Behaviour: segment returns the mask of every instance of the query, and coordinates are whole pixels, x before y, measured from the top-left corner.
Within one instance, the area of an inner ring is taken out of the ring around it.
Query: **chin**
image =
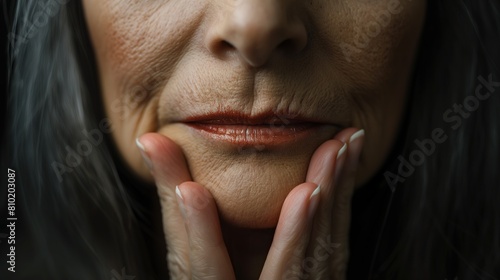
[[[276,227],[283,202],[292,189],[304,181],[308,164],[307,158],[301,162],[278,163],[271,160],[259,159],[256,154],[254,159],[250,158],[241,162],[228,162],[223,171],[202,167],[195,164],[190,167],[193,172],[193,179],[202,184],[211,192],[216,201],[221,219],[226,223],[239,227],[248,228],[271,228]]]
[[[184,153],[193,180],[205,186],[211,193],[217,204],[219,215],[224,222],[238,227],[251,228],[271,228],[276,227],[283,203],[293,188],[305,181],[310,160],[317,147],[332,136],[335,131],[329,130],[322,131],[304,141],[283,145],[266,147],[265,145],[253,146],[239,146],[218,141],[209,141],[195,133],[191,132],[181,125],[174,125],[164,128],[159,132],[170,138],[180,146]]]
[[[205,186],[211,193],[216,201],[220,217],[225,222],[238,227],[251,228],[271,228],[276,227],[284,200],[293,188],[305,181],[310,159],[315,150],[320,144],[300,149],[273,151],[250,149],[232,151],[215,149],[211,146],[206,146],[194,143],[184,144],[183,148],[193,180]]]

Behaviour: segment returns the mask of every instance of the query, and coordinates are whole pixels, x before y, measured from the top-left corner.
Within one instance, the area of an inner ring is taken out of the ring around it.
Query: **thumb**
[[[178,204],[175,191],[176,186],[187,181],[191,181],[191,178],[184,155],[180,147],[167,137],[157,133],[147,133],[136,140],[137,145],[154,178],[161,206],[163,229],[168,251],[167,259],[171,276],[175,279],[180,279],[186,277],[190,271],[189,262],[189,244],[183,219]]]

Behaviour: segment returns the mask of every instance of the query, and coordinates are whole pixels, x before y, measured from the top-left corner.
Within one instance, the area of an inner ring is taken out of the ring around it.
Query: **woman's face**
[[[147,132],[158,132],[174,140],[184,151],[193,179],[207,187],[213,195],[223,218],[240,226],[257,227],[271,227],[275,225],[284,199],[291,189],[304,181],[310,158],[317,147],[345,127],[365,128],[366,136],[357,177],[357,185],[363,184],[380,168],[393,144],[403,112],[418,42],[425,15],[426,1],[396,0],[165,0],[84,0],[84,8],[91,39],[95,50],[106,112],[113,125],[113,139],[124,160],[133,171],[149,182],[152,178],[135,144],[135,139]]]

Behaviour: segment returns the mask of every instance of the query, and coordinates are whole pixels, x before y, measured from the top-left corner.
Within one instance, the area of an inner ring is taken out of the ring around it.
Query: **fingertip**
[[[316,161],[324,162],[324,161],[336,159],[338,154],[344,146],[346,142],[341,141],[337,139],[332,139],[325,142],[317,149],[316,150],[312,157],[311,162]]]
[[[190,181],[181,183],[176,187],[183,201],[186,206],[191,208],[190,211],[202,212],[211,206],[215,206],[215,202],[213,197],[211,193],[205,187],[198,183]]]
[[[291,207],[296,207],[297,205],[298,204],[309,200],[316,189],[317,189],[318,185],[314,183],[309,182],[305,182],[295,187],[287,196],[284,202],[283,206],[282,211],[286,209],[284,208]]]
[[[207,188],[195,182],[190,181],[181,183],[176,187],[181,197],[185,213],[185,221],[188,227],[188,232],[191,241],[200,240],[204,240],[208,245],[215,246],[220,246],[223,242],[220,231],[220,223],[218,215],[216,203],[213,197]]]
[[[292,190],[287,197],[283,205],[281,213],[283,214],[283,217],[280,217],[280,220],[288,216],[289,217],[285,219],[303,220],[305,221],[310,220],[312,214],[311,211],[315,212],[314,211],[319,200],[321,186],[310,182],[306,182],[299,185]],[[293,216],[296,217],[289,218]]]
[[[189,253],[191,264],[191,275],[193,279],[203,279],[207,278],[207,267],[210,268],[209,276],[217,276],[216,279],[234,279],[231,263],[223,238],[215,202],[210,192],[203,185],[190,181],[186,181],[176,186],[176,192],[180,206],[185,212],[183,216],[190,249]]]
[[[349,143],[352,143],[356,141],[357,139],[362,138],[365,136],[365,130],[363,129],[361,129],[352,134],[349,140]]]
[[[181,148],[172,140],[166,136],[158,133],[146,133],[136,139],[136,144],[150,170],[153,174],[157,183],[159,182],[164,183],[168,181],[168,185],[174,186],[185,181],[191,180],[185,157]]]
[[[333,172],[337,158],[343,147],[344,147],[345,143],[337,139],[332,139],[325,142],[319,147],[316,150],[311,158],[307,174],[306,181],[315,183],[316,184],[324,184],[324,177]]]
[[[289,231],[294,228],[300,228],[304,227],[307,222],[308,218],[308,210],[312,195],[315,191],[319,185],[309,182],[305,182],[297,186],[289,193],[284,202],[282,208],[278,224],[277,230],[282,231],[282,230]]]
[[[348,128],[341,131],[335,135],[334,139],[340,141],[344,143],[348,143],[350,142],[350,138],[355,134],[361,130],[358,128],[350,127],[352,128]]]
[[[182,155],[182,151],[180,147],[172,140],[168,137],[164,135],[157,133],[147,133],[137,138],[136,139],[136,143],[139,148],[147,153],[150,157],[154,157],[157,155],[161,155],[166,153],[174,155]]]

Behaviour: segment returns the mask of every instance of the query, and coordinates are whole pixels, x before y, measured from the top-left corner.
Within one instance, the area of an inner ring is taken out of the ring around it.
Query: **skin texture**
[[[91,37],[96,53],[106,111],[114,126],[113,138],[124,160],[133,171],[149,182],[153,180],[133,142],[146,132],[158,132],[169,137],[181,146],[194,180],[205,185],[213,194],[224,218],[239,225],[251,227],[271,227],[276,225],[282,202],[293,187],[303,181],[311,155],[320,144],[334,136],[341,128],[352,127],[365,128],[367,140],[357,178],[358,186],[368,180],[381,165],[393,142],[404,107],[406,91],[425,11],[425,1],[325,1],[244,0],[238,1],[152,1],[84,0],[84,7]],[[236,149],[228,150],[193,137],[189,129],[177,121],[191,115],[209,112],[215,108],[228,109],[253,115],[266,111],[285,112],[320,119],[331,124],[299,148],[282,150],[271,153],[242,153]]]
[[[179,278],[205,275],[201,264],[196,263],[197,256],[221,254],[221,263],[210,265],[219,268],[219,278],[231,279],[233,267],[238,279],[248,271],[276,279],[295,263],[301,265],[300,257],[290,261],[291,251],[283,252],[284,248],[296,248],[306,256],[317,244],[290,239],[305,232],[323,238],[335,233],[333,239],[345,245],[348,231],[352,190],[366,182],[380,167],[393,144],[404,109],[407,89],[425,15],[426,1],[365,0],[311,1],[287,0],[229,0],[195,1],[83,0],[85,14],[97,60],[106,112],[113,125],[113,139],[124,161],[132,171],[148,182],[155,182],[162,200],[164,231],[169,249],[169,267]],[[283,118],[299,115],[321,121],[325,125],[308,139],[286,147],[232,147],[200,137],[181,121],[193,115],[209,113],[215,110],[234,111],[253,116],[270,111]],[[356,130],[348,127],[364,128],[363,147],[349,153],[361,155],[351,159],[348,175],[339,175],[345,186],[336,191],[332,171],[337,161],[327,158],[336,154]],[[265,258],[246,267],[240,244],[259,234],[265,236],[253,255]],[[207,202],[192,215],[182,216],[178,207],[183,208],[175,193],[176,184],[188,205],[191,198],[201,195]],[[323,261],[336,267],[336,272],[323,270],[314,279],[328,278],[332,272],[340,280],[348,251],[343,249],[341,254]],[[305,212],[310,202],[307,198],[322,181],[321,199],[313,222]],[[238,232],[239,228],[276,228],[276,232]],[[221,223],[221,227],[207,233],[207,227]],[[239,245],[231,245],[234,235],[240,235]],[[143,156],[134,142],[139,137]],[[212,244],[213,252],[198,244]],[[177,227],[183,221],[187,229]]]
[[[295,187],[287,196],[282,206],[278,223],[275,231],[234,228],[220,221],[214,197],[205,187],[191,180],[184,156],[179,146],[170,139],[157,133],[149,133],[138,138],[138,146],[149,165],[157,187],[162,209],[163,227],[168,250],[167,260],[171,279],[344,279],[349,253],[347,245],[350,221],[350,200],[354,189],[356,172],[364,140],[364,131],[353,128],[348,128],[338,133],[334,139],[326,141],[313,154],[306,176],[306,182]]]

